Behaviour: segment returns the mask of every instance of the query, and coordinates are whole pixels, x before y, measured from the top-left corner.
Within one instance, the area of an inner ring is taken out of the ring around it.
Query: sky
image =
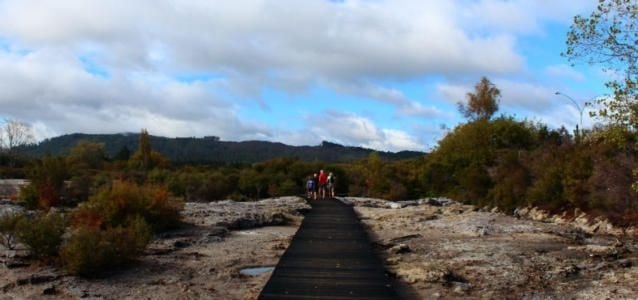
[[[196,0],[54,0],[0,0],[0,119],[24,121],[32,125],[38,140],[70,133],[111,133],[138,132],[145,127],[152,135],[197,137],[214,135],[229,141],[264,140],[296,145],[316,145],[326,141],[387,151],[415,150],[428,152],[453,127],[465,121],[456,108],[484,75],[502,91],[499,113],[572,130],[580,120],[577,105],[610,92],[603,85],[612,77],[597,66],[582,64],[572,66],[560,53],[565,50],[566,34],[575,15],[589,15],[595,8],[596,0],[557,1],[553,0],[245,0],[224,1]],[[594,122],[584,108],[583,125],[589,128]]]

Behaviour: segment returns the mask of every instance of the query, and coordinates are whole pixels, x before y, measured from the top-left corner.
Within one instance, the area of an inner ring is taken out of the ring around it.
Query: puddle
[[[267,266],[265,267],[261,267],[245,268],[240,270],[240,274],[248,276],[257,276],[263,273],[273,270],[275,268],[272,266]]]
[[[258,235],[258,232],[251,230],[242,230],[240,231],[236,231],[237,234],[242,235]]]

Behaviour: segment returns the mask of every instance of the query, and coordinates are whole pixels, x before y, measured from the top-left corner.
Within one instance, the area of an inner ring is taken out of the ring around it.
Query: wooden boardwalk
[[[381,260],[374,253],[370,240],[360,223],[352,208],[335,199],[310,201],[313,209],[305,217],[302,224],[275,269],[270,279],[262,291],[259,299],[397,299],[398,297],[390,280],[387,276]]]

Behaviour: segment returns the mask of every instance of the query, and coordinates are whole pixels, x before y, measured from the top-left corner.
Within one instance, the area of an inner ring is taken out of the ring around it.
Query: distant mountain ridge
[[[425,152],[411,151],[391,152],[377,151],[360,147],[352,147],[324,141],[320,146],[292,146],[277,142],[259,141],[221,141],[218,137],[212,136],[199,138],[193,137],[183,137],[171,138],[156,136],[150,136],[151,147],[175,163],[255,163],[279,157],[297,157],[303,161],[347,162],[366,158],[372,152],[377,152],[382,159],[391,160],[409,159],[425,155]],[[44,140],[38,144],[21,148],[20,152],[26,155],[39,157],[47,154],[56,155],[65,154],[81,140],[86,140],[104,144],[106,153],[109,157],[113,157],[125,147],[129,149],[131,153],[137,149],[139,140],[139,133],[103,134],[90,134],[74,133]]]

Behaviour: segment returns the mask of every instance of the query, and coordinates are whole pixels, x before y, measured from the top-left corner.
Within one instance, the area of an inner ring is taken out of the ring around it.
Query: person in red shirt
[[[318,181],[319,181],[319,192],[321,196],[322,200],[326,198],[326,194],[327,178],[328,177],[324,170],[320,170]]]

